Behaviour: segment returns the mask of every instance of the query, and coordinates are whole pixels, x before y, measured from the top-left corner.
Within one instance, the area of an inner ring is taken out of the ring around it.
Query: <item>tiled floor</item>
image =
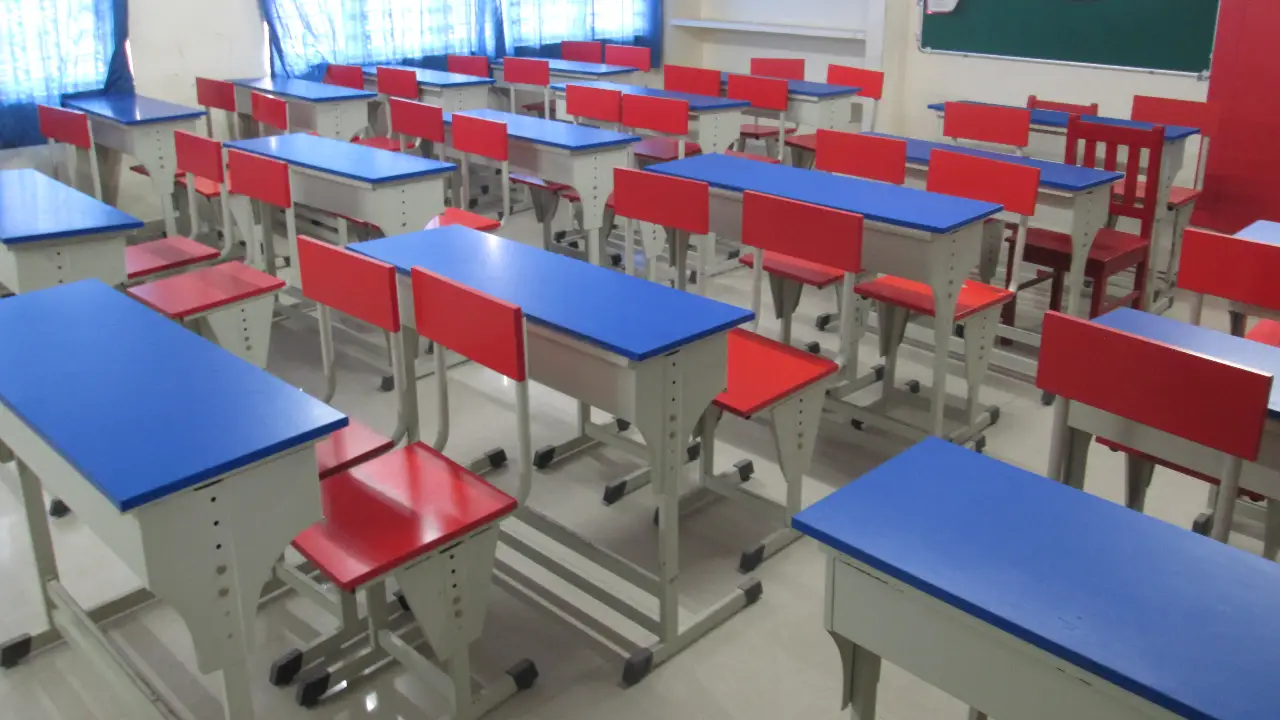
[[[817,545],[804,539],[765,564],[756,574],[765,584],[762,600],[630,689],[619,687],[620,658],[563,620],[500,588],[493,594],[484,637],[474,651],[476,671],[494,677],[520,657],[535,659],[542,675],[534,689],[509,701],[490,717],[571,720],[662,718],[709,720],[833,719],[847,717],[839,708],[840,682],[836,650],[822,628],[823,564]],[[423,686],[394,668],[339,700],[308,712],[293,704],[292,693],[267,684],[266,667],[285,649],[304,643],[332,625],[318,609],[295,597],[264,607],[258,619],[259,641],[253,664],[259,718],[438,718],[442,703]],[[655,560],[651,494],[645,489],[610,508],[598,502],[604,483],[637,467],[633,460],[610,452],[592,452],[536,476],[532,503],[636,562],[652,564]],[[85,659],[57,648],[0,675],[0,717],[15,720],[122,720],[129,715]],[[194,719],[221,719],[220,678],[195,672],[188,633],[172,610],[156,605],[113,627],[113,636]],[[738,552],[773,528],[763,519],[722,503],[687,517],[682,524],[681,578],[687,609],[699,610],[738,583]],[[467,459],[494,445],[513,446],[512,394],[499,377],[474,365],[451,372],[451,455]],[[11,466],[0,471],[0,638],[42,627],[28,542]],[[989,431],[988,454],[1035,471],[1044,470],[1052,414],[1029,384],[993,375],[984,399],[1003,408],[1000,423]],[[877,431],[860,432],[831,422],[822,428],[814,464],[805,486],[805,501],[816,501],[902,449],[904,442]],[[65,583],[82,604],[93,604],[138,583],[74,516],[53,523]],[[887,667],[881,685],[881,719],[964,718],[962,704],[902,672]],[[280,324],[273,335],[270,370],[290,382],[312,390],[319,388],[318,338],[313,328]],[[343,361],[336,406],[385,432],[395,423],[391,397],[378,392],[378,373],[354,361]],[[782,487],[764,422],[725,421],[716,453],[722,468],[742,455],[755,458],[758,483],[780,497]],[[1199,482],[1159,470],[1148,501],[1148,512],[1185,528],[1204,505],[1205,489]],[[535,446],[569,436],[574,404],[552,391],[536,387],[533,395]],[[1121,495],[1121,462],[1115,454],[1094,446],[1088,490],[1116,501]],[[835,335],[814,331],[811,319],[833,303],[830,293],[807,293],[795,325],[797,342],[816,339],[833,348]],[[750,277],[742,270],[713,279],[712,296],[745,306]],[[928,354],[908,348],[899,379],[928,378]],[[530,240],[538,236],[529,213],[516,215],[502,234]],[[434,384],[419,384],[426,438],[434,431]],[[497,484],[510,486],[514,473],[496,474]],[[1211,311],[1205,315],[1225,325],[1225,312]],[[864,359],[875,353],[874,338],[864,344]],[[774,333],[777,322],[765,317],[763,332]],[[1235,540],[1256,553],[1251,540]]]

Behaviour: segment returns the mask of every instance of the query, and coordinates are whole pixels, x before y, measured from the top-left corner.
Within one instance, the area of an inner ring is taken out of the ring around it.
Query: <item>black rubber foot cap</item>
[[[885,371],[885,365],[877,365],[873,367],[873,371],[876,381],[882,381],[884,377]]]
[[[687,447],[687,462],[691,463],[696,461],[700,458],[701,442],[696,442]]]
[[[557,242],[563,242],[563,241],[567,235],[567,231],[563,230],[555,231],[553,235],[553,239]]]
[[[660,508],[655,508],[652,517],[652,522],[653,526],[658,527],[660,520]]]
[[[816,341],[810,341],[812,342],[805,343],[802,347],[808,352],[815,355],[820,354],[821,349],[820,344]]]
[[[482,194],[487,194],[491,191],[489,185],[485,184],[480,186],[480,190]]]
[[[393,596],[397,603],[404,612],[411,613],[412,611],[406,598],[402,591],[396,591]]]
[[[498,447],[485,452],[484,456],[492,469],[497,469],[507,465],[508,458],[504,448]]]
[[[1211,514],[1207,513],[1202,513],[1192,522],[1191,530],[1197,534],[1207,537],[1211,532],[1213,524],[1213,519]]]
[[[329,670],[321,669],[305,678],[298,687],[295,698],[298,704],[305,708],[311,708],[316,706],[324,695],[328,692],[330,680]]]
[[[1041,401],[1042,405],[1047,406],[1051,406],[1054,402],[1057,396],[1052,393],[1046,391],[1042,392]]]
[[[749,573],[758,567],[763,562],[765,548],[762,543],[751,550],[743,552],[740,559],[739,570],[742,573]]]
[[[824,313],[817,316],[815,323],[816,328],[821,331],[825,330],[831,323],[834,318],[831,313]]]
[[[618,432],[626,432],[631,426],[630,422],[622,418],[615,418],[615,425]]]
[[[743,459],[738,461],[734,464],[734,468],[736,469],[741,482],[745,482],[751,478],[754,472],[753,462],[748,459]]]
[[[291,684],[303,667],[303,655],[299,649],[291,649],[273,662],[269,672],[269,680],[272,685],[282,687]]]
[[[921,387],[921,383],[917,380],[911,380],[906,383],[906,387],[909,392],[913,394],[919,394]]]
[[[574,250],[578,250],[580,246],[578,240],[574,240],[567,243],[567,247],[568,247]]]
[[[627,485],[625,481],[622,481],[606,486],[603,496],[603,504],[607,506],[611,506],[623,498],[626,494]]]
[[[55,497],[50,503],[48,509],[49,516],[56,518],[61,518],[71,514],[71,509],[67,506],[65,502]]]
[[[529,689],[534,685],[539,675],[536,665],[530,660],[526,658],[521,660],[506,671],[508,675],[512,678],[517,689],[521,691]]]
[[[986,437],[982,436],[977,439],[974,444],[974,450],[980,454],[984,453],[987,443]]]
[[[622,262],[623,258],[620,253],[610,253],[610,262],[612,267],[617,268],[622,266]]]
[[[736,260],[739,256],[741,251],[739,249],[730,250],[727,254],[727,259],[732,260]]]
[[[381,392],[390,392],[394,390],[395,386],[394,376],[382,376],[379,388]]]
[[[856,430],[861,431],[864,429],[864,425],[861,421],[856,419],[851,419],[851,426]]]
[[[552,463],[555,457],[556,447],[551,445],[547,445],[534,452],[533,464],[536,469],[544,469]]]
[[[468,209],[473,210],[478,207],[479,202],[477,198],[469,198]]]
[[[751,605],[758,601],[763,593],[763,587],[761,581],[755,578],[748,578],[738,587],[746,597],[746,605]]]
[[[990,424],[993,426],[999,422],[1001,411],[1000,407],[992,405],[988,409],[988,413],[990,417]]]
[[[0,648],[0,667],[7,669],[16,666],[30,654],[32,646],[32,637],[28,634],[22,634],[9,641]]]
[[[690,271],[689,275],[688,282],[695,285],[698,281],[697,270],[693,271]]]
[[[954,328],[954,335],[958,338],[963,339],[965,336],[965,326],[958,324]]]
[[[622,682],[625,687],[631,687],[639,683],[651,672],[653,665],[653,655],[651,650],[647,648],[642,648],[637,650],[629,657],[625,663],[622,678]]]

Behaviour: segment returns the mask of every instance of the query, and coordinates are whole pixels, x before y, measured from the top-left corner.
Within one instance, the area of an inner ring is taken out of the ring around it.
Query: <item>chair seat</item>
[[[547,180],[536,176],[513,173],[509,173],[509,178],[512,183],[544,189],[551,192],[561,192],[572,187],[565,184]]]
[[[648,137],[633,145],[635,157],[658,162],[664,162],[678,159],[678,146],[677,139],[661,137]],[[701,148],[697,142],[685,141],[685,158],[701,154]]]
[[[1176,186],[1171,186],[1168,204],[1168,209],[1176,209],[1194,202],[1200,197],[1201,191],[1191,188]],[[1140,197],[1146,196],[1146,180],[1137,180],[1136,195]],[[1117,181],[1113,186],[1113,195],[1118,196],[1122,194],[1123,181]]]
[[[521,109],[527,112],[535,114],[540,117],[544,116],[546,106],[544,102],[540,101],[522,104]],[[555,114],[554,105],[552,107],[551,117],[554,118]]]
[[[1122,452],[1203,481],[1216,486],[1220,484],[1220,480],[1212,476],[1203,474],[1142,452],[1102,437],[1096,436],[1097,443],[1114,451]],[[1264,496],[1255,492],[1241,488],[1238,494],[1258,502],[1265,500]]]
[[[219,197],[221,194],[222,184],[202,177],[196,177],[195,187],[195,191],[200,195],[207,198]],[[186,178],[184,174],[176,177],[176,183],[184,188],[186,185]]]
[[[839,366],[829,359],[800,350],[743,329],[734,329],[728,333],[727,388],[715,398],[714,403],[726,411],[745,418],[753,416],[836,372]]]
[[[126,247],[125,252],[126,275],[129,281],[215,259],[221,254],[218,250],[186,237],[178,236],[171,236],[160,239]]]
[[[726,150],[723,154],[727,156],[743,158],[773,164],[780,164],[780,160],[775,157],[769,157],[757,154],[732,150]]]
[[[361,138],[354,140],[354,144],[395,152],[401,151],[401,143],[399,139],[390,137],[372,137],[370,138]]]
[[[1280,321],[1265,319],[1261,319],[1255,326],[1245,334],[1246,339],[1280,348]]]
[[[906,308],[912,312],[930,316],[934,315],[934,300],[932,288],[924,283],[887,275],[876,279],[856,285],[853,291],[864,297]],[[958,296],[954,319],[958,322],[986,309],[1002,305],[1015,297],[1013,291],[966,279]]]
[[[816,153],[817,133],[810,133],[812,134],[793,135],[785,140],[785,144],[789,147],[797,148]]]
[[[1090,249],[1086,272],[1092,272],[1090,267],[1097,264],[1110,265],[1127,262],[1138,263],[1146,254],[1149,242],[1140,236],[1108,228],[1102,228],[1097,233]],[[1070,234],[1041,228],[1028,228],[1024,259],[1031,263],[1064,270],[1069,270],[1072,243]]]
[[[229,262],[206,267],[132,287],[126,290],[131,296],[170,318],[179,320],[235,303],[276,292],[285,286],[285,281],[239,262]]]
[[[423,443],[415,443],[331,476],[320,484],[324,518],[299,534],[292,544],[303,556],[318,566],[342,591],[352,591],[432,551],[450,545],[516,511],[517,501]]]
[[[745,124],[740,127],[740,136],[751,139],[765,139],[778,136],[779,130],[777,125]],[[797,132],[796,128],[792,127],[787,127],[785,131],[785,135],[791,135]]]
[[[767,273],[789,279],[818,288],[824,288],[840,281],[844,273],[840,269],[777,253],[771,252],[765,255],[764,269]],[[754,267],[754,253],[739,255],[739,263],[748,267]]]
[[[443,213],[430,221],[425,229],[432,229],[454,225],[459,225],[483,232],[491,232],[500,229],[503,225],[498,220],[472,212],[456,208],[447,208]]]
[[[342,472],[391,450],[394,445],[392,440],[353,419],[349,419],[349,425],[331,434],[316,444],[315,449],[320,479],[324,479],[339,472]]]

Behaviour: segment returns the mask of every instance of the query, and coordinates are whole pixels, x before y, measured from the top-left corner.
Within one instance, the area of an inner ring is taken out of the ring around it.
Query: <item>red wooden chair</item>
[[[658,280],[658,258],[665,249],[669,264],[675,268],[677,289],[685,289],[688,273],[686,269],[689,246],[693,236],[701,236],[705,245],[698,248],[699,260],[706,260],[705,241],[708,237],[709,189],[705,183],[624,168],[614,168],[614,203],[605,221],[612,222],[615,216],[623,219],[624,249],[622,267],[627,274],[637,274],[633,220],[638,222],[646,278],[651,281]],[[705,277],[705,268],[700,268],[697,277]]]
[[[475,692],[470,671],[470,646],[482,633],[501,520],[513,514],[529,495],[532,471],[524,315],[519,308],[415,267],[412,276],[416,332],[505,376],[515,382],[520,466],[517,496],[509,496],[445,455],[442,448],[416,442],[329,477],[320,485],[325,518],[303,532],[293,544],[345,596],[366,595],[367,621],[343,617],[343,630],[356,626],[354,636],[363,637],[358,656],[338,666],[313,667],[300,676],[296,700],[305,707],[314,706],[331,693],[361,680],[373,668],[395,659],[429,684],[448,677],[451,717],[479,717],[515,693],[532,686],[538,674],[533,662],[521,659],[499,682]],[[421,629],[434,657],[429,658],[396,636],[384,600],[388,578],[396,581],[403,609]],[[437,405],[446,424],[448,403],[443,396]],[[383,271],[382,293],[396,282]],[[331,645],[348,645],[341,633]],[[447,381],[443,376],[439,386],[447,394]]]
[[[788,58],[750,58],[749,71],[751,75],[791,80],[803,81],[805,77],[805,61],[802,57],[798,59]]]
[[[372,138],[357,142],[388,150],[401,152],[414,149],[425,143],[424,154],[434,158],[437,146],[443,148],[445,141],[445,133],[442,109],[437,106],[397,97],[388,98],[390,138]]]
[[[1156,463],[1218,485],[1219,490],[1209,535],[1226,543],[1231,527],[1243,463],[1256,461],[1267,421],[1272,375],[1051,311],[1045,317],[1036,383],[1043,390],[1073,403],[1067,422],[1054,428],[1065,449],[1063,468],[1050,468],[1067,484],[1084,490],[1085,462],[1090,436],[1102,428],[1122,429],[1125,444],[1105,443],[1129,453],[1125,506],[1141,512]],[[1273,558],[1280,541],[1280,520],[1275,502],[1268,499],[1266,557]],[[1130,421],[1122,427],[1116,418]]]
[[[607,44],[604,48],[604,63],[610,65],[629,67],[648,74],[652,69],[652,58],[650,48],[646,47]]]
[[[827,84],[861,88],[856,96],[870,101],[865,107],[869,107],[870,121],[863,127],[874,132],[877,109],[883,94],[884,72],[835,64],[828,64]],[[786,139],[786,144],[792,151],[792,156],[798,166],[805,167],[812,165],[812,158],[817,146],[817,133],[801,135],[794,135]]]
[[[943,128],[942,135],[955,141],[962,140],[1009,146],[1019,155],[1023,154],[1030,141],[1030,122],[1031,114],[1029,109],[965,102],[946,102],[944,109]]]
[[[1043,100],[1032,94],[1027,101],[1026,108],[1061,112],[1078,115],[1097,116],[1099,111],[1099,103],[1081,104]]]
[[[97,161],[91,125],[87,115],[78,111],[45,105],[37,105],[37,114],[40,131],[50,145],[64,143],[75,150],[76,166],[83,162],[87,162],[91,179],[93,196],[97,199],[102,200],[101,179]],[[75,172],[70,163],[59,163],[60,171],[54,175],[64,174],[68,179],[65,183],[74,187]]]
[[[487,78],[491,77],[489,59],[485,56],[463,55],[449,55],[446,59],[446,68],[448,72]]]
[[[640,167],[659,162],[665,162],[701,154],[701,147],[696,143],[686,140],[689,130],[689,103],[683,100],[627,94],[621,97],[621,124],[630,129],[652,132],[658,135],[648,137],[633,145],[633,153]]]
[[[323,78],[323,83],[359,90],[365,90],[365,81],[363,69],[359,66],[330,64],[326,68]]]
[[[452,225],[461,225],[484,232],[492,232],[501,228],[503,220],[510,214],[509,158],[509,141],[505,123],[467,115],[463,113],[453,113],[451,133],[453,147],[460,155],[461,174],[459,207],[451,207],[428,223],[427,229]],[[502,205],[497,220],[460,208],[469,206],[469,183],[472,154],[499,163],[502,191]]]
[[[664,65],[663,70],[664,89],[673,92],[681,92],[714,97],[721,96],[723,88],[720,72],[708,69],[675,65]]]
[[[1157,209],[1158,184],[1139,183],[1138,168],[1143,167],[1152,177],[1159,177],[1164,147],[1164,128],[1160,125],[1147,130],[1089,122],[1072,115],[1067,126],[1066,164],[1097,167],[1099,150],[1103,155],[1102,168],[1108,170],[1127,168],[1125,177],[1112,197],[1109,212],[1113,222],[1120,217],[1136,219],[1140,224],[1139,235],[1106,227],[1100,229],[1094,238],[1085,267],[1085,276],[1094,282],[1088,317],[1095,317],[1114,307],[1129,305],[1140,309],[1145,307],[1148,278],[1149,247]],[[1061,309],[1065,275],[1071,269],[1072,237],[1067,233],[1032,227],[1027,234],[1025,262],[1050,269],[1050,275],[1023,285],[1023,289],[1048,279],[1052,281],[1050,309]],[[1130,269],[1135,271],[1134,290],[1117,299],[1107,298],[1108,282],[1111,277]]]
[[[570,61],[599,64],[603,62],[604,47],[602,41],[575,41],[565,40],[560,43],[561,58],[566,61]]]
[[[297,222],[292,196],[289,166],[282,162],[233,149],[227,149],[227,174],[230,195],[242,197],[257,205],[256,211],[242,218],[241,226],[246,230],[254,224],[252,218],[261,218],[256,227],[257,238],[248,238],[246,243],[248,262],[274,276],[278,267],[272,218],[274,211],[283,211],[286,229],[285,241],[291,256],[296,258]]]
[[[257,92],[252,92],[251,97],[251,118],[256,123],[258,136],[264,134],[264,128],[271,128],[279,134],[286,134],[291,132],[290,128],[288,102],[283,99]]]
[[[504,58],[503,71],[504,82],[510,89],[510,112],[516,113],[516,94],[518,90],[526,90],[541,93],[542,101],[521,105],[522,110],[550,119],[554,113],[549,90],[550,80],[549,62],[546,60],[508,56]]]
[[[777,113],[778,125],[745,124],[741,127],[737,145],[738,151],[745,151],[747,139],[763,139],[766,143],[766,155],[776,155],[781,160],[785,149],[784,142],[787,135],[796,133],[796,129],[787,125],[786,117],[789,101],[789,88],[787,80],[745,75],[730,74],[728,80],[726,95],[731,98],[750,102],[752,109],[758,112]]]

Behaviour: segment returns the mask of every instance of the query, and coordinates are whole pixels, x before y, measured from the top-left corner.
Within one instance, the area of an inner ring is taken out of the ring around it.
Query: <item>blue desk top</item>
[[[94,279],[0,299],[0,390],[0,401],[102,492],[122,512],[197,485],[324,436],[348,424],[345,415]]]
[[[981,150],[950,143],[943,143],[878,133],[867,133],[871,135],[900,139],[907,142],[907,157],[909,162],[928,166],[931,152],[937,149],[1038,168],[1041,172],[1040,186],[1074,192],[1078,192],[1113,183],[1124,178],[1124,173],[1093,169],[1010,154]]]
[[[1121,307],[1094,319],[1099,324],[1207,356],[1257,370],[1275,376],[1280,376],[1280,348],[1234,336],[1215,330],[1193,325],[1166,317]],[[1268,405],[1270,419],[1280,419],[1280,382],[1274,382]]]
[[[852,96],[861,91],[860,87],[836,85],[806,81],[788,80],[788,86],[789,94],[821,98],[834,97],[847,95]],[[727,84],[730,73],[722,71],[722,84]]]
[[[530,322],[541,324],[636,362],[657,356],[752,320],[753,312],[610,270],[514,241],[459,226],[451,226],[354,244],[349,249],[395,266],[403,274],[418,266],[521,307]]]
[[[605,76],[639,72],[633,67],[574,61],[552,58],[536,58],[548,60],[549,70],[552,74],[562,74]],[[504,59],[498,58],[492,62],[495,67],[502,67]]]
[[[551,90],[564,93],[566,84],[572,84],[618,91],[628,95],[638,95],[688,101],[691,113],[746,107],[751,104],[746,101],[679,92],[601,81],[585,81],[581,82],[551,84]]]
[[[419,85],[433,87],[457,87],[479,85],[490,85],[494,83],[494,79],[403,65],[382,65],[380,66],[415,71]],[[376,71],[379,65],[369,65],[361,67],[365,76],[376,77]]]
[[[313,103],[319,103],[374,98],[378,95],[374,91],[361,90],[284,76],[273,76],[261,78],[234,80],[233,83],[239,86],[250,88],[274,95],[293,98]]]
[[[584,125],[579,125],[490,109],[466,110],[463,114],[506,123],[509,136],[537,144],[579,151],[615,146],[620,146],[641,141],[638,136],[606,130]],[[452,113],[444,113],[444,122],[451,125]]]
[[[651,171],[706,182],[715,187],[740,192],[749,190],[860,214],[867,220],[934,233],[947,233],[996,214],[1003,209],[1001,205],[977,201],[883,183],[718,154],[704,154],[694,157],[647,167]]]
[[[457,168],[455,164],[370,147],[305,133],[290,134],[227,142],[225,146],[283,161],[295,166],[306,168],[371,184],[394,182],[418,177],[451,172]]]
[[[136,125],[196,118],[203,117],[206,113],[203,109],[192,108],[138,95],[106,95],[101,96],[64,98],[62,104],[66,107],[101,117],[126,125]]]
[[[1031,124],[1041,126],[1063,128],[1067,127],[1070,114],[1065,112],[1039,109],[1032,109],[1031,114]],[[1099,116],[1081,116],[1085,120],[1096,123],[1143,129],[1151,129],[1154,124],[1123,119]],[[1190,127],[1165,125],[1165,136],[1166,142],[1185,138],[1192,135],[1199,134],[1199,129]],[[945,103],[935,103],[928,105],[929,109],[939,112],[944,111]]]
[[[1268,221],[1257,221],[1235,234],[1237,237],[1272,244],[1280,245],[1280,223]]]
[[[130,231],[143,227],[143,222],[69,186],[61,183],[33,169],[0,170],[0,244],[9,245],[92,234]]]
[[[930,437],[798,514],[792,526],[838,551],[1181,716],[1203,720],[1273,720],[1280,715],[1280,685],[1274,678],[1280,663],[1280,617],[1275,610],[1275,598],[1280,597],[1280,565],[938,439]]]

